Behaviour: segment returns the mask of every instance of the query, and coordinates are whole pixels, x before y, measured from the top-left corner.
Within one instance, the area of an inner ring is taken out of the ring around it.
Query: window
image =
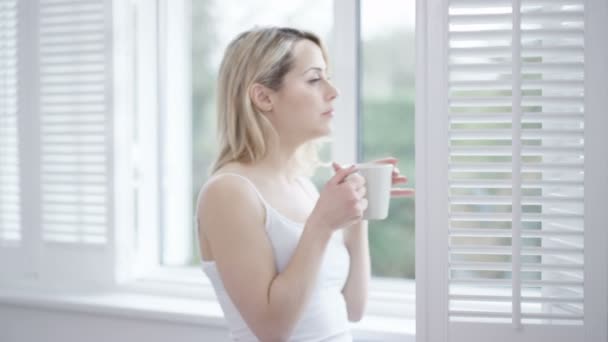
[[[363,67],[361,71],[363,78],[361,112],[360,161],[390,155],[401,158],[402,172],[413,175],[413,22],[414,2],[386,1],[381,6],[364,3],[361,12]],[[330,67],[335,69],[338,58],[335,53],[334,3],[326,1],[310,1],[298,3],[289,3],[260,0],[245,4],[217,1],[205,1],[193,2],[193,42],[192,157],[193,165],[192,202],[194,206],[199,189],[206,180],[206,176],[216,149],[215,130],[215,85],[216,75],[225,46],[237,34],[256,25],[290,25],[310,30],[320,35],[327,44],[330,54]],[[394,200],[390,220],[371,224],[370,232],[374,276],[414,278],[413,231],[413,200]],[[379,65],[393,65],[384,59],[396,48],[404,56],[397,69],[391,67],[378,68]],[[330,170],[321,168],[312,180],[321,187],[331,174]],[[186,263],[197,264],[198,260],[196,241],[192,241],[192,258]],[[331,150],[328,143],[322,153],[323,159],[330,159]],[[386,23],[385,17],[387,13],[393,13],[392,22]],[[337,161],[348,159],[334,152],[334,157]],[[389,125],[393,119],[404,125]],[[348,33],[356,38],[357,31],[353,30]],[[269,8],[273,9],[273,16],[268,16]],[[386,135],[386,127],[394,129]],[[358,76],[348,75],[354,80]],[[350,118],[356,121],[356,114]]]
[[[362,0],[361,5],[361,58],[360,69],[361,79],[359,104],[360,108],[359,123],[359,160],[366,161],[392,156],[398,158],[400,172],[408,177],[408,187],[415,187],[414,160],[414,70],[415,45],[414,41],[415,1],[385,0],[380,1]],[[414,216],[414,198],[392,200],[388,219],[380,221],[370,221],[369,227],[370,250],[373,276],[415,279]]]

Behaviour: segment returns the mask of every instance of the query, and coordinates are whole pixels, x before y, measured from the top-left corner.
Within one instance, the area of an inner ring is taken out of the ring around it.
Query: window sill
[[[411,279],[397,280],[386,278],[373,278],[370,285],[370,291],[366,314],[360,322],[351,325],[356,338],[387,341],[415,341],[415,317],[415,281]],[[184,298],[193,302],[202,301],[216,306],[217,310],[216,317],[222,317],[222,313],[218,304],[212,287],[208,279],[199,268],[190,266],[184,267],[159,267],[136,281],[123,285],[123,289],[136,293],[144,293],[169,297],[177,297]]]
[[[220,305],[212,298],[201,298],[200,287],[198,298],[187,295],[172,295],[166,294],[176,289],[168,289],[164,286],[165,294],[154,293],[150,284],[144,286],[139,281],[112,291],[52,291],[42,292],[38,289],[0,288],[0,304],[66,312],[70,312],[92,314],[126,318],[152,320],[207,327],[226,328]],[[369,314],[360,322],[351,324],[355,340],[372,341],[415,341],[415,320],[400,317]],[[146,288],[138,292],[137,288]],[[178,286],[184,287],[182,283]]]

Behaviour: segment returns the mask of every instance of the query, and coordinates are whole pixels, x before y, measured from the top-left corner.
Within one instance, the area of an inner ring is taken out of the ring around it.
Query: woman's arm
[[[353,225],[344,229],[344,241],[350,256],[350,266],[348,278],[342,292],[346,302],[349,321],[356,322],[361,320],[364,314],[367,302],[369,285],[371,273],[368,233],[368,220],[363,220]]]
[[[349,252],[351,260],[351,264],[348,278],[344,288],[343,292],[347,306],[349,320],[354,321],[360,321],[365,311],[368,295],[368,291],[371,273],[368,233],[368,221],[362,221],[344,230],[344,236],[345,244]],[[374,161],[376,163],[387,163],[395,166],[392,175],[392,185],[402,184],[407,183],[407,177],[400,174],[399,170],[396,166],[398,159],[391,157],[386,158]],[[413,196],[415,190],[411,188],[393,188],[391,191],[391,197],[408,197]]]
[[[344,242],[350,256],[350,267],[347,281],[342,291],[346,301],[348,317],[349,321],[355,322],[361,320],[367,303],[369,282],[371,275],[370,257],[368,235],[368,220],[362,220],[344,229]],[[319,194],[317,189],[309,178],[306,183],[307,190],[317,197]]]

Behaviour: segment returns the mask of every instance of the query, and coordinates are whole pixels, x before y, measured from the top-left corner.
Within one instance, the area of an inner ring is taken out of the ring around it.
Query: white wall
[[[154,319],[140,319],[112,316],[105,314],[99,314],[75,312],[0,304],[0,342],[7,342],[108,342],[134,342],[138,341],[153,342],[219,342],[230,341],[227,331],[223,328],[185,323],[162,321]]]
[[[102,312],[91,312],[69,309],[62,309],[27,305],[0,303],[0,342],[161,342],[231,342],[226,328],[204,323],[177,321],[163,319],[110,314]],[[355,342],[415,342],[415,336],[396,335],[389,333],[354,331]]]

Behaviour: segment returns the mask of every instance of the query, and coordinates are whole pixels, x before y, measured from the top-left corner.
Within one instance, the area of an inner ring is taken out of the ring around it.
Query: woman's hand
[[[312,219],[333,230],[351,225],[356,222],[361,220],[363,213],[367,207],[367,201],[364,197],[366,192],[364,178],[355,173],[357,170],[355,165],[346,168],[342,168],[337,164],[333,162],[333,166],[336,173],[326,184],[321,191],[317,202],[311,214],[309,219]]]
[[[392,157],[385,158],[373,161],[375,163],[380,163],[391,164],[395,167],[393,168],[392,181],[392,185],[403,184],[407,183],[408,180],[406,176],[401,175],[396,165],[399,159]],[[415,194],[415,190],[412,188],[397,188],[395,187],[391,189],[391,197],[395,197],[399,198],[406,197],[410,197]]]

